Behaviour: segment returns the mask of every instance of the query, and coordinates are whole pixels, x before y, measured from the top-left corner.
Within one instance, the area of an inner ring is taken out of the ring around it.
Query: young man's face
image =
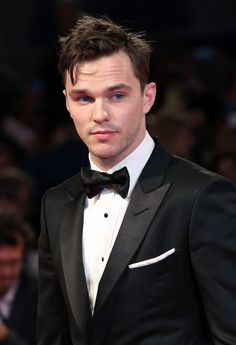
[[[6,245],[0,245],[0,297],[4,295],[18,280],[22,271],[22,267],[24,252],[24,248],[23,244],[11,245]]]
[[[77,80],[75,85],[72,84],[69,74],[66,75],[65,90],[66,104],[75,125],[77,132],[88,148],[94,163],[103,169],[109,169],[123,159],[137,147],[144,138],[146,129],[145,120],[145,115],[150,109],[154,102],[156,88],[154,83],[147,84],[143,92],[141,92],[140,83],[134,73],[129,57],[123,52],[119,52],[107,57],[103,57],[91,62],[86,62],[79,68]]]

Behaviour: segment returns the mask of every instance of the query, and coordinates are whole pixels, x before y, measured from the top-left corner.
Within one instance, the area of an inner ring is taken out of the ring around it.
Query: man
[[[14,215],[6,211],[1,210],[0,213],[0,344],[5,345],[32,345],[36,344],[36,323],[37,301],[37,280],[23,270],[23,265],[27,247],[32,238],[31,230]]]
[[[88,147],[91,167],[95,172],[87,169],[46,193],[42,205],[42,227],[39,250],[40,295],[39,310],[39,345],[203,345],[236,344],[236,219],[235,215],[236,197],[235,186],[223,178],[187,161],[171,155],[163,149],[157,139],[152,139],[146,131],[145,117],[154,102],[156,89],[154,82],[148,83],[148,72],[150,48],[146,41],[139,35],[128,31],[106,19],[86,17],[79,21],[69,36],[61,39],[62,46],[59,67],[64,80],[66,105],[79,135]]]

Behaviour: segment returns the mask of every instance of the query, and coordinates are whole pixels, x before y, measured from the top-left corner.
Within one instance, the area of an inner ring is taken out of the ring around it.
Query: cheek
[[[71,107],[70,111],[70,115],[77,129],[81,128],[83,125],[85,117],[86,118],[83,113],[83,112],[76,109],[72,109]]]
[[[138,102],[133,101],[125,104],[121,107],[113,109],[112,108],[112,113],[117,120],[118,121],[125,123],[134,122],[139,122],[140,118],[143,116],[143,112],[142,105]]]
[[[71,115],[71,117],[73,121],[76,131],[81,138],[82,139],[83,139],[87,136],[85,135],[87,130],[86,121],[80,116],[81,117]]]
[[[142,106],[138,103],[139,104],[134,104],[129,106],[127,109],[126,115],[123,120],[125,125],[134,127],[139,126],[139,125],[145,117]]]

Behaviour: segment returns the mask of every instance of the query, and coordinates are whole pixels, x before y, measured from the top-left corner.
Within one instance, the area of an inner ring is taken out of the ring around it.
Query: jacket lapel
[[[170,183],[164,184],[163,183],[166,168],[171,158],[171,156],[167,153],[158,145],[156,145],[155,149],[142,173],[138,182],[134,190],[128,207],[123,221],[116,240],[103,275],[100,282],[95,306],[94,317],[99,313],[106,300],[122,274],[127,267],[129,263],[142,241],[146,233],[153,218],[156,214],[170,186]]]
[[[62,265],[65,278],[65,282],[69,300],[72,312],[75,319],[81,332],[87,337],[91,320],[91,312],[84,270],[82,254],[82,240],[83,218],[84,200],[85,196],[84,193],[80,193],[77,197],[71,200],[65,205],[60,228],[60,244],[62,259]]]

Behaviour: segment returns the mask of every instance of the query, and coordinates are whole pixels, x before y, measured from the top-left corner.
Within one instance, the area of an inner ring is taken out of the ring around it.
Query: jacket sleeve
[[[236,186],[232,183],[220,177],[216,177],[201,190],[196,199],[192,212],[189,237],[190,245],[190,254],[196,279],[200,292],[214,345],[236,345]]]
[[[45,215],[46,209],[47,194],[43,197],[41,212],[41,231],[39,241],[39,295],[38,316],[37,329],[38,345],[72,345],[70,334],[68,315],[66,305],[54,267],[54,264],[50,246],[49,236],[47,226],[47,220]]]

